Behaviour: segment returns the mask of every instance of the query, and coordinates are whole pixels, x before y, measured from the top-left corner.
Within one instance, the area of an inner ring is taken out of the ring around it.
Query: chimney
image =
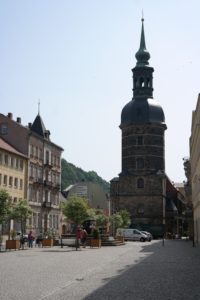
[[[31,129],[32,125],[33,124],[29,122],[28,124],[28,128]]]
[[[13,115],[10,111],[7,116],[9,118],[10,118],[12,121]]]
[[[21,124],[21,118],[19,117],[17,117],[16,122],[20,124]]]

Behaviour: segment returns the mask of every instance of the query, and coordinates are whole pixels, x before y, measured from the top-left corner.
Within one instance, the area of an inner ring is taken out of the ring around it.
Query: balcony
[[[33,184],[38,185],[43,184],[43,179],[41,178],[35,178]]]
[[[47,201],[44,201],[42,204],[43,209],[44,208],[51,209],[52,207],[52,203]]]
[[[52,185],[52,181],[44,180],[44,186],[48,187],[52,187],[53,183]]]
[[[44,167],[51,169],[53,167],[51,162],[48,160],[47,159],[44,163]]]

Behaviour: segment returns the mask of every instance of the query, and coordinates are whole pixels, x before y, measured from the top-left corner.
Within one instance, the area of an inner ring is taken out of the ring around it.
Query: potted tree
[[[120,215],[122,222],[120,225],[121,228],[128,228],[131,223],[131,220],[130,213],[125,209],[121,210],[117,213]],[[124,239],[123,232],[119,230],[118,231],[118,235],[117,233],[116,239],[122,242],[123,243],[124,243]]]
[[[99,230],[96,228],[94,228],[92,232],[92,237],[90,246],[92,247],[96,247],[100,248],[101,246],[101,240]]]
[[[48,229],[44,235],[44,237],[42,241],[42,247],[51,247],[53,246],[53,242],[54,234],[53,229]]]
[[[19,251],[20,247],[20,242],[17,238],[16,240],[16,232],[14,229],[10,231],[10,234],[11,238],[12,239],[6,240],[6,249],[13,249],[17,250],[18,249]]]
[[[0,191],[0,244],[1,242],[0,249],[4,248],[3,247],[2,244],[3,240],[3,236],[4,230],[3,231],[4,225],[8,222],[9,216],[8,218],[10,211],[10,205],[11,207],[10,197],[7,191],[6,191],[2,189]]]
[[[80,241],[78,231],[78,229],[88,216],[88,205],[87,201],[83,198],[79,197],[75,195],[72,195],[67,202],[63,203],[62,208],[63,213],[71,223],[74,223],[76,230],[77,228],[76,237],[76,251],[80,246]]]
[[[21,236],[23,237],[25,233],[26,229],[26,223],[27,219],[31,216],[32,212],[32,210],[28,203],[28,201],[24,199],[20,199],[17,203],[13,205],[11,211],[10,209],[9,219],[17,220],[20,224],[21,228]],[[20,248],[20,241],[18,240],[16,240],[15,239],[17,247],[16,245],[15,248],[11,248],[11,244],[10,239],[7,241],[6,242],[6,249],[15,249],[15,250]],[[14,240],[13,238],[12,241]],[[12,231],[11,232],[12,234]]]

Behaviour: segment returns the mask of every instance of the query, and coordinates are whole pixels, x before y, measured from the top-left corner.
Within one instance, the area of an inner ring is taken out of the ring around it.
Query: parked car
[[[140,231],[143,233],[147,236],[147,241],[149,241],[150,242],[153,238],[151,233],[146,231]]]
[[[143,233],[137,229],[128,229],[118,228],[117,231],[117,235],[119,236],[123,236],[125,240],[141,241],[142,242],[147,241],[147,235]]]

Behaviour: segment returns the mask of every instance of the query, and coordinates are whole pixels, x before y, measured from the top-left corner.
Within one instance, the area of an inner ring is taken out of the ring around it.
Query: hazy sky
[[[200,8],[200,1],[196,0],[147,1],[137,0],[41,0],[0,0],[0,97],[1,101],[0,112],[4,114],[12,111],[14,118],[21,117],[23,125],[33,122],[38,112],[38,99],[41,99],[40,112],[46,127],[51,133],[51,140],[64,148],[63,157],[68,161],[87,171],[94,170],[105,179],[109,180],[118,175],[121,170],[121,131],[119,127],[122,107],[132,99],[132,74],[131,70],[136,64],[135,54],[139,47],[141,27],[141,13],[144,9],[146,46],[151,55],[150,63],[154,68],[154,97],[164,109],[167,127],[165,138],[166,150],[166,172],[172,181],[181,182],[185,179],[182,158],[189,155],[189,138],[191,131],[191,120],[192,112],[195,108],[200,86],[200,20],[199,16]]]

